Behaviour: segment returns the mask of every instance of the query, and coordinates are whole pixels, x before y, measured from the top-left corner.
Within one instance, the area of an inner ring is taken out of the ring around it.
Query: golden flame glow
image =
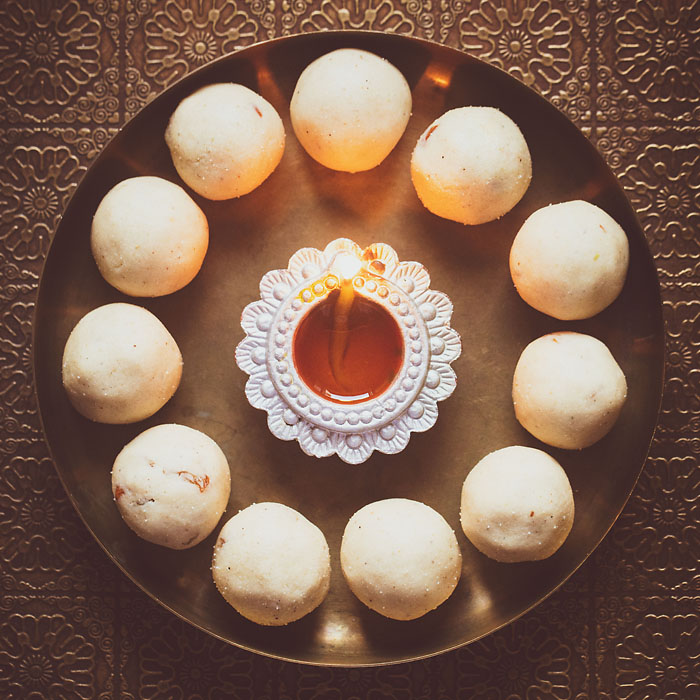
[[[343,281],[351,280],[360,270],[362,266],[362,261],[357,257],[351,253],[341,252],[335,258],[330,269],[337,274]]]

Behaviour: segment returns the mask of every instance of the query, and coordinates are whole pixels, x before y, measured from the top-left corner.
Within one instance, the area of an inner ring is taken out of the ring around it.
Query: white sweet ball
[[[385,59],[369,52],[355,49],[339,49],[318,58],[305,68],[296,85],[290,105],[290,114],[294,131],[301,144],[311,157],[326,167],[340,171],[355,172],[368,170],[380,164],[395,146],[403,134],[410,116],[412,104],[410,88],[401,72]]]
[[[625,233],[616,221],[600,208],[585,201],[576,200],[543,207],[531,214],[522,226],[515,238],[510,252],[510,269],[512,278],[518,292],[525,302],[544,313],[562,320],[575,320],[589,318],[600,312],[615,300],[623,288],[627,272],[629,259],[629,245]]]
[[[113,303],[96,308],[81,319],[72,331],[65,345],[62,364],[62,378],[64,387],[73,406],[84,416],[94,421],[115,424],[129,423],[145,419],[160,409],[173,395],[179,384],[182,371],[182,357],[176,342],[158,318],[146,309],[131,304]]]
[[[314,525],[295,510],[279,503],[260,503],[249,506],[233,517],[223,526],[214,549],[212,568],[215,585],[227,602],[245,617],[261,625],[280,626],[298,620],[318,607],[326,597],[330,581],[330,561],[328,545],[322,532]]]
[[[532,174],[531,156],[526,142],[518,126],[505,114],[493,107],[462,107],[448,111],[432,123],[419,138],[414,150],[411,162],[411,176],[418,196],[427,209],[440,217],[471,225],[484,223],[501,217],[513,208],[520,200],[529,186]]]
[[[438,607],[453,593],[461,574],[461,555],[455,534],[441,515],[425,504],[407,499],[395,498],[379,501],[365,506],[353,515],[345,528],[340,554],[343,573],[351,590],[366,606],[387,617],[399,620],[415,619]]]
[[[91,249],[98,267],[105,280],[120,291],[131,296],[155,297],[172,293],[187,285],[199,271],[208,247],[208,224],[204,213],[180,186],[158,177],[142,176],[124,180],[112,188],[101,201],[94,215],[91,232]]]
[[[512,393],[516,417],[523,427],[540,440],[550,445],[566,449],[581,449],[594,444],[610,431],[619,416],[627,395],[627,386],[625,376],[605,344],[592,336],[570,332],[558,332],[543,336],[530,343],[523,351],[515,368]]]
[[[283,124],[274,107],[262,97],[245,86],[231,83],[221,83],[202,87],[180,103],[171,117],[165,133],[165,139],[179,175],[197,193],[214,201],[242,196],[254,190],[275,170],[284,152],[285,136]]]
[[[492,452],[475,465],[464,481],[461,498],[461,522],[464,533],[474,546],[487,556],[501,562],[514,562],[540,560],[550,556],[563,544],[571,529],[574,517],[574,499],[568,477],[557,461],[543,451],[523,446],[511,446]]]
[[[126,523],[137,535],[153,543],[175,549],[183,549],[195,546],[211,533],[225,510],[230,492],[230,471],[225,455],[216,443],[204,433],[182,425],[164,423],[144,431],[125,446],[115,460],[112,473],[112,490],[119,512]]]

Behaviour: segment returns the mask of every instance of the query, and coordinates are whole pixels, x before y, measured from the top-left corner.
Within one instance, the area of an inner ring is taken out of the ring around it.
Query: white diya
[[[260,299],[245,307],[240,322],[247,336],[236,348],[237,365],[250,376],[244,389],[251,405],[267,412],[270,431],[281,440],[297,440],[305,453],[321,458],[336,453],[345,462],[356,464],[366,461],[374,450],[393,455],[406,447],[411,433],[431,429],[438,417],[437,402],[449,397],[456,387],[456,376],[450,365],[461,354],[461,340],[450,324],[453,306],[446,294],[429,289],[430,277],[424,266],[416,262],[400,262],[394,249],[383,243],[374,243],[363,250],[349,239],[337,239],[323,249],[303,248],[292,255],[287,269],[270,271],[260,280]]]

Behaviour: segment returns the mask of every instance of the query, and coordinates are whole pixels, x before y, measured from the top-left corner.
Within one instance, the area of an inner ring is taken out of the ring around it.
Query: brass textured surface
[[[644,462],[659,407],[663,361],[663,324],[656,272],[644,237],[619,184],[589,142],[550,104],[507,74],[451,48],[405,36],[345,31],[303,34],[262,43],[218,59],[178,83],[144,108],[96,159],[65,211],[43,270],[34,325],[36,382],[42,420],[59,473],[85,522],[116,562],[152,596],[196,625],[238,645],[289,660],[347,666],[413,660],[470,642],[495,630],[538,603],[581,564],[620,513]],[[412,115],[405,135],[380,167],[359,174],[334,173],[310,160],[294,137],[288,139],[283,160],[268,181],[246,197],[221,203],[197,199],[209,221],[211,247],[196,280],[175,295],[137,301],[163,320],[182,350],[185,367],[178,392],[155,417],[129,426],[95,425],[72,410],[60,381],[60,363],[66,337],[81,317],[100,304],[125,299],[102,280],[89,253],[90,221],[103,195],[124,178],[143,173],[178,180],[162,135],[180,98],[219,79],[249,82],[275,105],[291,135],[287,106],[300,70],[315,58],[341,46],[364,47],[392,60],[413,87]],[[238,319],[244,306],[257,298],[260,279],[271,265],[283,266],[292,252],[302,246],[323,248],[339,232],[365,246],[379,239],[426,265],[434,282],[447,290],[454,306],[450,324],[463,336],[463,352],[453,365],[460,380],[433,429],[412,439],[410,447],[397,456],[376,454],[362,466],[347,467],[338,458],[308,459],[294,443],[270,438],[265,417],[243,400],[246,377],[231,360],[233,348],[244,338]],[[567,471],[576,495],[577,513],[571,534],[559,553],[545,561],[506,567],[489,560],[463,540],[463,581],[442,608],[409,625],[390,622],[360,606],[343,580],[337,558],[343,530],[352,514],[373,500],[400,496],[424,502],[437,509],[458,532],[459,495],[467,470],[489,452],[511,444],[539,445],[515,421],[511,396],[513,370],[522,349],[537,336],[562,328],[592,333],[606,343],[626,374],[630,396],[613,433],[583,452],[550,450]],[[332,552],[331,591],[317,613],[284,629],[263,629],[232,614],[212,584],[209,565],[215,534],[197,547],[178,553],[140,541],[120,520],[106,474],[120,448],[150,424],[180,422],[214,436],[229,458],[233,490],[224,519],[253,502],[278,501],[297,509],[323,530]],[[625,286],[616,303],[594,318],[577,323],[562,323],[529,309],[516,294],[506,266],[512,238],[527,214],[546,203],[588,196],[607,210],[626,230],[630,246],[630,265]],[[533,179],[522,201],[500,220],[470,228],[432,216],[419,202],[411,184],[408,165],[414,144],[427,126],[448,107],[468,102],[499,106],[522,128],[535,165]]]
[[[699,692],[698,561],[699,437],[698,303],[699,118],[700,18],[695,2],[590,3],[586,2],[314,2],[226,3],[222,2],[10,2],[0,7],[1,283],[0,380],[2,436],[0,474],[0,692],[7,697],[162,697],[349,698],[356,697],[619,698],[692,697]],[[213,640],[163,611],[130,583],[99,549],[78,519],[57,478],[40,433],[31,384],[32,317],[41,262],[67,200],[84,169],[126,119],[180,75],[232,49],[272,36],[331,28],[360,28],[406,33],[455,46],[502,67],[535,88],[569,116],[592,139],[617,174],[638,213],[659,269],[668,337],[665,400],[650,457],[624,513],[594,555],[559,592],[511,626],[461,650],[423,661],[379,669],[316,669],[264,659]]]

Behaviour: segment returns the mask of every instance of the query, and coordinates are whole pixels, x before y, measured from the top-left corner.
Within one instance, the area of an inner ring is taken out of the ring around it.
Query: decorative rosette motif
[[[375,243],[363,250],[349,239],[337,239],[323,249],[301,248],[291,257],[287,270],[273,270],[264,275],[260,283],[261,299],[250,304],[242,312],[241,323],[247,337],[236,348],[236,363],[249,376],[245,391],[251,406],[268,412],[268,426],[275,436],[284,440],[297,440],[305,453],[319,458],[336,454],[347,463],[358,464],[368,459],[374,450],[389,454],[398,453],[406,447],[412,431],[421,432],[433,427],[438,415],[437,402],[450,397],[456,386],[456,376],[450,365],[461,353],[461,338],[450,326],[453,305],[446,294],[429,289],[430,277],[424,266],[416,262],[399,262],[396,252],[387,244]],[[314,307],[325,300],[341,283],[337,270],[339,259],[351,257],[358,263],[347,283],[352,285],[352,292],[376,303],[393,318],[400,332],[403,348],[400,366],[390,384],[378,395],[350,403],[340,403],[318,393],[301,378],[295,360],[295,334],[300,324]]]

